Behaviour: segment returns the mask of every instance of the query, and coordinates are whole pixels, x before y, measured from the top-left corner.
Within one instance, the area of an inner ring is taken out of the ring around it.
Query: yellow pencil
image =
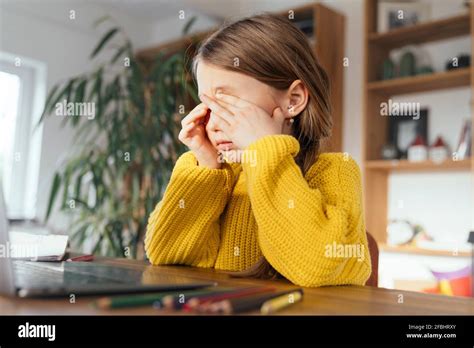
[[[282,309],[302,300],[303,295],[302,290],[299,290],[286,294],[280,296],[269,300],[263,303],[261,307],[261,314],[271,314]]]

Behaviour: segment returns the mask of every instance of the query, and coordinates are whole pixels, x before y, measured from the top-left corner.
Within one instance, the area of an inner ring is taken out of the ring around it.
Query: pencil
[[[219,314],[219,313],[226,314],[233,314],[256,309],[260,308],[266,301],[285,295],[287,295],[296,291],[302,291],[302,289],[293,289],[284,291],[254,295],[231,299],[228,299],[223,301],[212,303],[207,310],[208,313]]]
[[[222,301],[228,299],[235,298],[257,294],[271,292],[275,291],[275,287],[253,287],[249,288],[244,288],[220,294],[212,294],[208,296],[202,296],[191,298],[183,307],[183,311],[189,311],[196,310],[201,312],[205,312],[207,307],[212,303]]]
[[[261,313],[266,315],[274,313],[291,305],[302,300],[302,294],[303,296],[302,290],[300,291],[297,290],[288,294],[285,294],[275,298],[268,300],[264,302],[260,309]]]
[[[182,295],[187,296],[192,296],[200,294],[208,294],[215,290],[210,289],[204,290],[203,288],[199,290],[187,290],[179,292],[180,291],[170,291],[155,293],[120,296],[104,297],[97,300],[93,303],[94,306],[101,309],[110,309],[131,307],[140,306],[152,305],[158,307],[162,307],[162,302],[165,297],[174,295],[178,296]]]
[[[192,293],[180,292],[175,292],[164,297],[161,301],[162,306],[167,309],[172,309],[177,310],[182,309],[185,304],[192,298],[197,298],[203,296],[209,296],[215,294],[225,293],[235,291],[236,288],[227,288],[223,287],[221,288],[215,288],[207,290],[200,291],[196,291]]]

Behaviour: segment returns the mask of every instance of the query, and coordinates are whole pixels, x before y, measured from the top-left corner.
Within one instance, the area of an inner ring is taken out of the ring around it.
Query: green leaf
[[[106,21],[111,19],[110,15],[105,15],[101,17],[96,20],[93,25],[95,26],[93,27],[97,27],[102,23]]]
[[[60,173],[55,173],[49,199],[47,210],[45,217],[45,222],[47,222],[50,216],[52,209],[53,206],[58,193],[61,182],[61,178],[59,174]]]
[[[87,82],[88,82],[87,79],[84,79],[80,81],[75,91],[75,96],[74,101],[77,102],[83,102],[86,88]]]
[[[98,44],[93,51],[90,56],[91,59],[95,57],[101,50],[106,44],[119,30],[119,28],[112,28],[106,33]]]
[[[110,61],[111,64],[115,64],[118,59],[126,52],[129,50],[129,46],[128,45],[124,45],[119,49],[117,51]]]
[[[66,208],[68,203],[67,201],[69,197],[69,189],[71,177],[71,172],[73,167],[69,167],[64,171],[63,178],[63,192],[62,207],[65,208]]]
[[[52,100],[55,94],[58,90],[60,86],[61,85],[54,85],[49,92],[45,102],[44,108],[41,116],[38,122],[37,126],[42,122],[44,121],[44,118],[48,112],[49,109],[52,102]]]
[[[192,26],[195,22],[197,19],[196,15],[195,17],[194,15],[186,24],[183,29],[182,34],[183,35],[187,35]]]

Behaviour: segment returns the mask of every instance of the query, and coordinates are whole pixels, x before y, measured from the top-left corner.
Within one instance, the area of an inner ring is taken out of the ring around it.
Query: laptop
[[[6,251],[10,248],[9,239],[9,230],[5,204],[2,189],[0,184],[0,244],[6,252],[0,255],[0,294],[5,295],[24,297],[43,297],[81,295],[88,295],[168,291],[195,289],[217,285],[216,283],[203,281],[187,277],[164,274],[158,272],[152,272],[145,274],[146,270],[138,270],[124,267],[88,262],[43,262],[11,259]]]

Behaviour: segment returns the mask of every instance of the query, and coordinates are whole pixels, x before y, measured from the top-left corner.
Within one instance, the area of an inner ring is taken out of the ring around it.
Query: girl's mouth
[[[229,141],[218,141],[216,144],[217,149],[221,151],[228,151],[233,149],[233,143]]]

